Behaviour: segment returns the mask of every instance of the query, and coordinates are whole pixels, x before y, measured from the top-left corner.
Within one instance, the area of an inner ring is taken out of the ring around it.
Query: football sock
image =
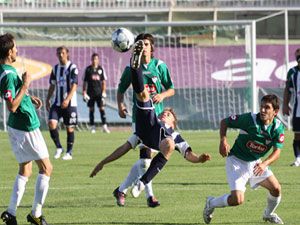
[[[145,184],[149,183],[162,169],[164,167],[168,160],[165,158],[163,154],[159,152],[153,159],[150,165],[150,166],[146,172],[142,177],[140,180]]]
[[[151,159],[147,158],[142,158],[137,161],[139,161],[138,166],[138,177],[142,177],[149,167],[151,162]],[[149,183],[145,185],[145,194],[147,198],[151,196],[154,196],[153,191],[152,184],[151,180]]]
[[[265,214],[268,215],[270,215],[274,213],[279,204],[281,200],[281,196],[276,197],[272,196],[269,192],[269,194],[267,198],[267,206],[265,210]]]
[[[32,213],[34,217],[40,217],[42,214],[42,207],[45,201],[49,187],[49,183],[50,177],[43,174],[39,174],[37,177],[35,189],[35,193],[34,200],[32,208]]]
[[[11,214],[15,216],[16,216],[16,210],[20,203],[25,191],[27,180],[28,182],[28,177],[22,176],[18,174],[16,177],[12,192],[9,206],[7,211]]]
[[[137,69],[138,70],[131,69],[131,71],[132,85],[134,90],[137,94],[142,92],[144,89],[144,84],[142,70],[141,68]]]
[[[89,111],[89,117],[90,125],[93,126],[94,124],[94,111]]]
[[[138,172],[139,162],[140,164],[139,159],[132,167],[129,173],[126,178],[121,185],[120,184],[119,191],[120,191],[126,194],[128,190],[128,188],[132,186],[137,179],[139,178]]]
[[[57,127],[56,129],[50,130],[50,135],[52,139],[53,140],[56,147],[57,148],[62,148],[62,146],[59,139],[59,133]]]
[[[100,108],[100,112],[101,120],[103,125],[106,124],[106,117],[105,110],[101,109]]]
[[[300,158],[300,141],[298,140],[294,140],[293,142],[293,146],[294,154],[295,158]]]
[[[67,153],[68,153],[72,154],[72,150],[75,137],[74,132],[67,132]]]
[[[210,203],[210,207],[215,208],[219,208],[229,206],[228,203],[228,197],[231,195],[229,194],[224,194],[223,196],[217,197],[211,200]]]

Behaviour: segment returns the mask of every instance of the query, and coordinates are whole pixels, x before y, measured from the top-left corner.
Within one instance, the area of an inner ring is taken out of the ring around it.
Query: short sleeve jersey
[[[40,126],[40,123],[34,107],[32,103],[31,99],[29,95],[25,94],[22,99],[20,104],[15,113],[10,113],[7,124],[11,127],[18,130],[26,131],[30,131],[34,130]],[[12,101],[16,96],[18,92],[22,86],[22,81],[19,77],[15,68],[9,65],[2,64],[0,67],[0,91],[1,95],[4,99],[8,101]]]
[[[77,66],[69,61],[68,61],[66,65],[62,65],[58,64],[54,66],[51,73],[49,83],[56,86],[56,91],[54,104],[57,106],[60,106],[70,91],[72,86],[72,84],[78,84],[78,71]],[[71,102],[70,100],[69,106],[74,107],[78,106],[77,105],[77,97],[76,92],[75,92],[72,97]]]
[[[240,129],[240,132],[231,150],[229,155],[233,155],[242,160],[247,161],[254,161],[266,155],[272,147],[280,149],[283,147],[284,137],[284,127],[281,121],[276,117],[274,119],[272,123],[267,126],[263,124],[260,118],[259,114],[245,113],[247,114],[235,115],[231,116],[225,120],[228,127]]]
[[[95,68],[91,65],[86,68],[84,76],[84,82],[87,82],[87,94],[91,97],[101,96],[102,94],[102,85],[103,81],[107,80],[107,77],[105,71],[100,65]]]
[[[298,66],[296,66],[290,69],[289,70],[287,74],[287,85],[290,93],[293,95],[294,99],[293,104],[294,102],[293,113],[293,117],[300,117],[300,91],[299,93],[300,87],[300,72]]]
[[[151,99],[155,95],[163,92],[163,89],[167,90],[170,89],[174,89],[174,85],[169,72],[167,65],[162,61],[156,58],[152,58],[148,65],[142,65],[143,75],[145,87],[148,89]],[[118,92],[125,93],[128,88],[131,84],[131,70],[130,66],[127,66],[124,71],[121,77],[118,87]],[[163,111],[164,107],[163,102],[156,104],[154,104],[155,110],[156,115],[159,115]],[[135,117],[136,113],[136,98],[133,92],[133,99],[132,118],[132,122],[136,121]]]

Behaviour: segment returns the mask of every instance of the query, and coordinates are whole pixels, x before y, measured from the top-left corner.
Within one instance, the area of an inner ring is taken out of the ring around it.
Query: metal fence
[[[300,7],[300,0],[0,0],[0,12],[11,11],[17,11],[37,9],[45,10],[60,9],[74,11],[97,10],[102,9],[115,10],[138,9],[148,10],[155,9],[162,10],[172,8],[197,8],[200,10],[203,8],[217,8],[252,7],[256,8],[265,7],[272,7],[285,8]]]

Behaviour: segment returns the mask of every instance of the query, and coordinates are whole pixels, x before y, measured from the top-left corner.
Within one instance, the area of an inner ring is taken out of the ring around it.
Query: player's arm
[[[211,156],[209,154],[205,153],[204,153],[200,155],[197,154],[193,152],[191,148],[189,148],[186,152],[185,159],[190,162],[195,163],[203,163],[209,160],[211,160]]]
[[[291,110],[290,106],[289,108],[289,104],[291,97],[291,93],[289,89],[289,80],[287,80],[286,83],[284,91],[283,102],[283,107],[282,109],[283,115],[289,115],[289,114]]]
[[[63,108],[63,109],[68,107],[69,103],[71,100],[73,96],[77,89],[77,86],[79,86],[75,83],[73,83],[69,92],[67,96],[62,103],[61,108]]]
[[[126,67],[122,75],[118,85],[117,96],[118,112],[120,117],[122,118],[126,118],[126,114],[128,113],[124,100],[125,93],[131,83],[131,72],[130,67]]]
[[[226,157],[228,154],[230,150],[230,147],[227,141],[227,129],[228,127],[226,123],[225,119],[223,119],[220,124],[220,131],[219,129],[220,136],[219,153],[220,153],[222,157]]]
[[[168,98],[174,95],[175,94],[175,90],[173,88],[169,88],[171,89],[168,89],[159,94],[156,94],[155,97],[154,95],[152,99],[154,103],[158,103],[162,102],[165,98]]]
[[[124,155],[132,148],[130,143],[127,140],[126,143],[125,143],[119,147],[113,152],[108,156],[98,163],[93,170],[90,175],[90,177],[94,177],[99,171],[103,169],[104,165],[108,164],[109,163],[118,159]]]
[[[49,112],[50,109],[50,105],[51,106],[50,100],[53,94],[55,89],[55,85],[51,83],[49,87],[47,96],[46,101],[46,108]]]
[[[5,94],[4,98],[6,99],[7,107],[10,112],[15,113],[19,106],[21,102],[23,97],[26,93],[28,89],[31,82],[31,76],[26,72],[22,74],[22,77],[23,83],[17,94],[14,99],[12,97],[12,93],[10,92],[5,93]]]
[[[256,164],[254,167],[253,173],[258,176],[259,175],[263,174],[263,173],[267,167],[277,160],[280,156],[281,150],[280,148],[274,147],[273,151],[265,160],[260,163]]]
[[[43,105],[41,99],[35,96],[31,95],[30,98],[31,96],[31,100],[34,105],[35,105],[36,109],[40,109],[42,106]]]

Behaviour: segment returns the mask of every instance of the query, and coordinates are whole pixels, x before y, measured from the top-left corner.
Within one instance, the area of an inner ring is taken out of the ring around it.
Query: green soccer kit
[[[281,121],[276,117],[274,119],[272,123],[268,125],[264,125],[260,118],[259,114],[246,113],[244,114],[231,116],[225,119],[226,124],[230,128],[237,128],[241,130],[231,150],[230,151],[229,155],[233,155],[242,160],[247,161],[254,161],[266,155],[269,150],[273,147],[281,149],[283,147],[284,137],[284,127]]]
[[[173,83],[170,77],[170,74],[167,65],[162,61],[156,58],[152,58],[148,65],[141,65],[142,68],[145,87],[149,92],[151,99],[155,95],[163,92],[163,88],[167,90],[170,89],[174,89]],[[130,66],[127,66],[124,71],[121,77],[120,82],[118,86],[118,93],[124,94],[130,85],[131,83],[131,70]],[[154,104],[155,110],[156,115],[159,115],[163,111],[164,107],[163,102],[159,102],[161,103]],[[132,122],[135,122],[136,108],[136,98],[133,92],[133,99],[132,118]]]
[[[9,127],[19,130],[26,131],[30,131],[34,130],[40,126],[40,123],[34,107],[32,103],[31,99],[29,95],[25,94],[22,99],[20,104],[16,111],[16,112],[9,114],[8,122],[7,123]],[[15,68],[9,65],[2,64],[0,66],[0,93],[3,98],[8,101],[12,101],[16,96],[22,86],[22,81],[19,77]]]

